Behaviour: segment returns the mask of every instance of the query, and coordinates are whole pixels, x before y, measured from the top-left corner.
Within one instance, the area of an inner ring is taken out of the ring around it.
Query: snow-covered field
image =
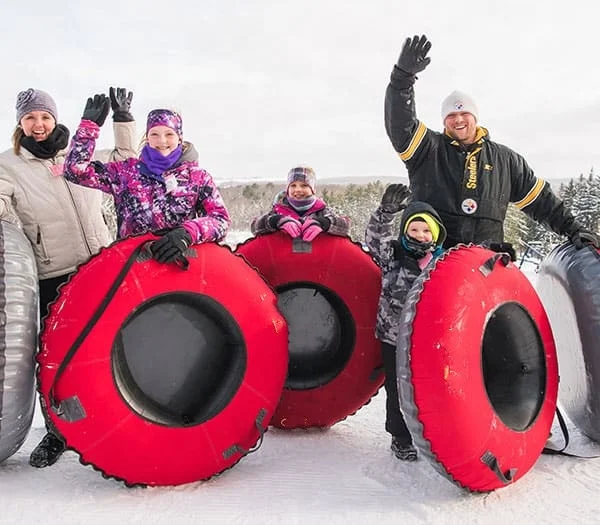
[[[600,459],[579,459],[556,456],[541,456],[534,468],[515,484],[488,494],[471,494],[461,489],[440,475],[426,459],[409,464],[395,459],[389,449],[389,438],[384,429],[384,397],[381,392],[355,415],[327,430],[289,431],[269,429],[261,448],[221,475],[208,481],[170,488],[128,488],[116,481],[105,479],[90,467],[81,466],[75,452],[67,452],[54,467],[38,470],[28,466],[28,455],[45,433],[41,411],[36,412],[32,429],[23,447],[0,466],[0,525],[43,524],[52,525],[125,523],[178,524],[194,523],[213,524],[267,525],[322,524],[333,525],[366,524],[391,525],[420,523],[435,524],[500,524],[515,523],[598,524],[600,481]],[[241,242],[246,236],[241,233],[228,241]],[[533,281],[536,273],[527,268],[528,274]]]
[[[555,456],[542,456],[532,470],[515,484],[488,494],[471,494],[459,488],[437,473],[428,461],[421,459],[415,463],[399,462],[389,451],[389,439],[383,428],[384,399],[381,393],[355,415],[327,430],[297,431],[269,430],[261,448],[221,475],[211,480],[172,488],[129,488],[113,480],[106,480],[90,467],[81,466],[74,452],[67,452],[54,467],[38,470],[28,466],[28,454],[44,434],[43,419],[38,411],[28,439],[20,451],[0,466],[0,521],[3,525],[34,524],[58,525],[123,523],[182,524],[190,523],[255,525],[283,524],[320,524],[337,525],[362,524],[397,525],[401,523],[459,524],[555,523],[560,525],[598,523],[598,493],[600,489],[600,459],[577,459]]]

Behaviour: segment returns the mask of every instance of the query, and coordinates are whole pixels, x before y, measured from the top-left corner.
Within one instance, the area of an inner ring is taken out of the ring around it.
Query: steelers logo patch
[[[466,214],[471,214],[475,213],[478,207],[478,205],[476,201],[470,198],[468,198],[462,201],[461,205],[462,211]]]

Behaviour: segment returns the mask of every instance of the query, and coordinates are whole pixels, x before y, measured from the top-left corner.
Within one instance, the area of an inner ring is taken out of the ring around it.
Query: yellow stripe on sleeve
[[[419,124],[414,134],[408,147],[404,151],[399,153],[401,160],[405,162],[411,159],[414,154],[418,148],[424,137],[427,130],[426,126],[420,121]]]
[[[519,201],[514,203],[514,204],[518,209],[522,209],[530,204],[539,196],[543,189],[546,183],[543,179],[537,178],[535,185],[533,187],[527,194],[524,198]]]

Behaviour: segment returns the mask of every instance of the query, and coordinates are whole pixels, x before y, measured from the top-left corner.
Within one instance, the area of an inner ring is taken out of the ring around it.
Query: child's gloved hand
[[[300,222],[290,217],[285,216],[279,220],[278,225],[278,229],[286,232],[290,237],[295,238],[299,237],[302,232],[302,226]]]
[[[103,125],[110,110],[110,100],[103,94],[97,94],[88,98],[83,112],[82,119],[88,120],[94,122],[100,127]]]
[[[302,228],[302,240],[309,242],[313,241],[323,230],[322,226],[317,220],[313,219],[308,219],[303,223]]]
[[[380,206],[381,210],[387,213],[397,213],[406,208],[409,197],[411,193],[409,188],[403,184],[399,183],[400,184],[391,184],[386,188],[382,197]]]
[[[181,257],[187,248],[192,242],[190,234],[182,227],[176,227],[168,232],[152,243],[151,250],[154,258],[161,263],[168,263],[175,262],[177,258]]]

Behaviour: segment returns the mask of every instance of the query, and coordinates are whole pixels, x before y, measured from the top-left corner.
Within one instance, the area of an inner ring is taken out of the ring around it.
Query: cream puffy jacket
[[[54,158],[45,160],[34,157],[28,150],[21,148],[20,155],[15,155],[12,149],[0,153],[0,219],[20,224],[31,243],[37,262],[38,276],[40,280],[61,276],[71,272],[113,240],[102,215],[102,205],[103,195],[100,191],[86,188],[69,183],[61,175],[67,149],[60,151]],[[115,149],[96,152],[95,159],[105,162],[138,156],[135,150],[135,122],[114,123]]]

